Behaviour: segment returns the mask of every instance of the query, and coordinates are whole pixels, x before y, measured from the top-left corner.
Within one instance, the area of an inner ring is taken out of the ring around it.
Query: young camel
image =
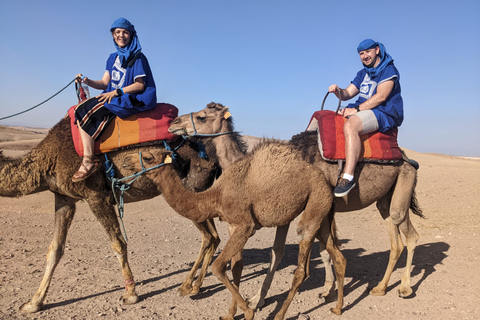
[[[208,190],[198,193],[189,192],[181,184],[176,174],[168,164],[147,173],[162,191],[165,199],[177,213],[197,223],[217,217],[228,223],[233,231],[226,245],[212,265],[212,272],[228,289],[232,295],[232,302],[227,316],[220,318],[226,320],[233,320],[238,306],[244,311],[245,319],[250,320],[254,318],[254,310],[250,309],[238,291],[242,269],[241,252],[248,239],[256,229],[287,225],[303,212],[297,227],[299,246],[298,264],[288,296],[281,309],[275,317],[276,320],[284,319],[287,309],[299,287],[309,273],[308,265],[313,241],[317,236],[323,242],[332,258],[338,286],[338,300],[335,308],[330,310],[339,315],[343,304],[343,284],[346,264],[346,260],[336,246],[331,224],[333,217],[333,198],[331,188],[321,171],[305,161],[288,145],[279,142],[269,141],[261,144],[250,154],[237,161],[224,171],[218,180]],[[167,153],[158,150],[151,152],[143,153],[141,158],[136,155],[125,158],[124,168],[139,171],[144,166],[148,168],[163,162]],[[227,262],[232,259],[233,285],[226,275]],[[241,260],[235,262],[235,256]]]
[[[45,273],[38,290],[31,300],[20,307],[21,313],[32,313],[41,310],[55,269],[64,253],[65,244],[68,230],[74,217],[76,202],[83,200],[87,202],[90,208],[107,233],[114,251],[119,260],[125,282],[126,291],[120,299],[124,304],[135,304],[139,299],[135,290],[135,284],[127,257],[127,245],[122,234],[114,207],[115,203],[111,188],[103,170],[99,170],[86,180],[76,183],[72,182],[71,177],[78,167],[81,159],[76,153],[71,135],[70,120],[68,115],[52,128],[44,139],[28,154],[23,159],[13,160],[5,158],[0,154],[0,197],[16,197],[48,190],[55,194],[55,228],[53,238],[48,250]],[[198,157],[198,147],[195,143],[187,142],[182,143],[182,138],[169,144],[173,148],[177,148],[176,172],[189,189],[197,191],[204,190],[212,184],[217,169],[213,163]],[[202,271],[204,275],[219,242],[219,238],[211,219],[195,224],[202,233],[202,247],[196,262],[192,269],[194,273],[203,259],[204,267]],[[149,178],[141,176],[124,194],[124,203],[140,201],[158,196],[161,192]],[[109,153],[109,158],[113,163],[117,178],[130,176],[121,166],[124,156],[132,152],[162,150],[166,150],[163,142],[159,141],[149,145],[137,145]]]
[[[391,244],[391,249],[388,266],[381,282],[369,292],[373,295],[384,295],[391,275],[404,247],[399,231],[405,235],[408,253],[406,266],[398,292],[401,297],[410,296],[413,292],[410,285],[410,274],[412,267],[413,254],[419,237],[412,224],[409,217],[409,209],[415,214],[423,217],[415,196],[416,170],[405,160],[398,163],[386,165],[367,163],[358,163],[355,175],[358,179],[359,187],[354,189],[347,198],[335,198],[335,211],[340,212],[348,212],[362,209],[376,202],[377,208],[387,225]],[[176,134],[195,137],[205,143],[207,152],[210,158],[222,165],[230,163],[234,159],[239,159],[245,154],[240,135],[233,131],[233,122],[228,108],[220,104],[211,103],[201,111],[177,117],[171,124],[169,131]],[[294,152],[301,155],[304,159],[322,170],[333,188],[336,184],[338,176],[338,165],[323,161],[319,151],[316,132],[303,132],[293,137],[290,143],[294,148]],[[277,228],[275,242],[272,250],[270,266],[259,291],[254,297],[249,299],[249,307],[253,309],[261,307],[265,304],[265,298],[283,254],[288,225]],[[326,297],[334,292],[334,276],[331,269],[331,261],[329,255],[321,248],[321,255],[325,265],[326,278],[324,290],[320,297]]]

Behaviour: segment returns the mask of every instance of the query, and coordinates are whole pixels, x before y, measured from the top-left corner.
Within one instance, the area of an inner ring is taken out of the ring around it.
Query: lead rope
[[[139,158],[142,171],[135,173],[130,176],[118,179],[114,177],[115,173],[111,162],[108,158],[106,153],[105,156],[106,160],[104,164],[106,174],[111,183],[112,192],[117,205],[118,210],[123,232],[123,235],[126,242],[128,242],[128,238],[126,232],[123,220],[124,212],[124,192],[128,190],[131,186],[139,177],[145,173],[155,169],[159,168],[168,162],[161,163],[157,165],[147,169],[143,166],[142,154],[139,150]],[[116,193],[116,189],[120,190],[120,195],[118,198]],[[123,182],[123,181],[131,179],[129,182]],[[174,158],[173,153],[172,154],[172,158]]]
[[[12,115],[0,118],[0,121],[6,119],[22,114],[32,110],[45,103],[50,100],[57,95],[67,88],[72,83],[78,78],[76,77],[71,81],[63,88],[59,91],[47,99],[40,103],[28,109]]]

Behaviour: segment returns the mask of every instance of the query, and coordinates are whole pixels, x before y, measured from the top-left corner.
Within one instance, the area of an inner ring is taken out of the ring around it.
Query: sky
[[[476,94],[480,87],[480,0],[376,1],[251,0],[235,1],[224,0],[90,1],[48,1],[0,0],[0,60],[2,64],[0,92],[0,119],[28,109],[47,99],[64,87],[79,73],[96,80],[102,77],[108,55],[116,51],[109,30],[114,20],[122,16],[135,25],[143,51],[148,59],[157,85],[157,101],[176,105],[180,115],[200,110],[213,101],[228,106],[233,117],[236,131],[251,136],[286,139],[305,130],[312,114],[319,109],[331,83],[346,88],[362,67],[356,48],[363,39],[370,38],[383,43],[400,73],[405,118],[398,135],[399,146],[418,152],[480,157],[480,103]],[[49,128],[56,124],[77,101],[73,83],[64,91],[32,111],[0,121],[0,125],[12,125]],[[339,102],[334,95],[329,95],[324,109],[334,110]],[[90,89],[91,95],[100,94],[98,90]]]

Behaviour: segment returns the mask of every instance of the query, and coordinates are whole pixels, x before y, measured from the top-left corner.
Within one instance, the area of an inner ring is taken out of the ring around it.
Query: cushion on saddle
[[[347,119],[328,110],[314,112],[306,131],[313,131],[317,130],[318,134],[318,141],[320,152],[323,158],[328,161],[337,161],[345,159],[345,139],[343,131],[343,126]],[[368,162],[379,162],[386,163],[395,162],[403,158],[397,142],[398,129],[394,128],[384,133],[375,132],[361,136],[363,146],[359,161]]]
[[[105,153],[125,146],[151,141],[160,140],[175,140],[178,136],[167,131],[171,123],[178,115],[178,110],[175,106],[165,103],[157,103],[156,108],[130,116],[124,119],[117,117],[113,120],[110,123],[100,137],[95,143],[95,154]],[[78,128],[75,122],[74,110],[76,106],[74,106],[69,109],[68,113],[70,117],[72,135],[76,151],[81,156],[83,156],[83,147]]]

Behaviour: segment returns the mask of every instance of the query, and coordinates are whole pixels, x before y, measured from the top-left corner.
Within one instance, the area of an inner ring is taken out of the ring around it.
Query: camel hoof
[[[193,288],[192,285],[188,284],[183,284],[179,287],[178,291],[178,295],[182,297],[191,294],[193,292]]]
[[[248,308],[254,310],[261,308],[265,305],[265,300],[263,299],[260,300],[260,299],[257,295],[253,297],[246,300]]]
[[[30,302],[26,303],[24,303],[21,307],[20,305],[19,311],[20,313],[25,314],[33,313],[37,312],[41,310],[43,306],[43,304],[33,304]]]
[[[385,290],[381,289],[380,289],[376,287],[377,288],[374,288],[370,291],[370,295],[377,296],[384,296],[385,294]]]
[[[125,305],[129,305],[137,303],[139,300],[139,299],[138,295],[134,294],[136,295],[125,294],[119,298],[120,303]]]
[[[341,313],[341,309],[335,308],[331,308],[330,311],[335,314],[337,315],[341,315],[342,311]]]
[[[410,288],[406,288],[408,289],[398,289],[398,291],[399,297],[404,298],[406,298],[413,294],[413,290]]]
[[[219,317],[220,320],[234,320],[234,317],[232,316],[226,315],[228,316]]]

